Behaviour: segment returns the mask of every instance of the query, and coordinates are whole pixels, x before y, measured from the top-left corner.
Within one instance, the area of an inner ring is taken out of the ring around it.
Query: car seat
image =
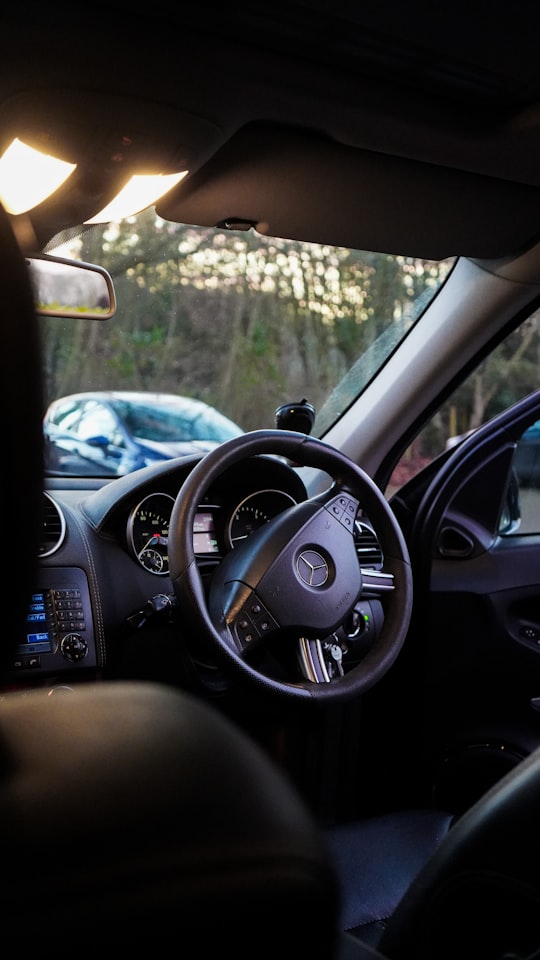
[[[428,859],[401,900],[379,942],[379,949],[393,960],[432,960],[449,960],[458,956],[464,960],[523,959],[537,957],[540,951],[540,881],[538,867],[540,860],[540,839],[538,825],[540,806],[540,748],[518,764],[458,818],[436,850]]]
[[[540,836],[537,823],[540,807],[540,748],[518,763],[453,822],[418,811],[407,811],[349,824],[330,832],[329,843],[341,883],[341,928],[346,929],[343,959],[348,948],[354,951],[353,941],[365,940],[376,953],[392,960],[512,960],[532,960],[540,955],[540,879],[538,869],[540,858]]]
[[[453,814],[445,811],[432,809],[412,809],[387,813],[326,828],[325,833],[340,886],[340,928],[373,947],[377,947],[399,903],[417,875],[438,847],[454,822]]]

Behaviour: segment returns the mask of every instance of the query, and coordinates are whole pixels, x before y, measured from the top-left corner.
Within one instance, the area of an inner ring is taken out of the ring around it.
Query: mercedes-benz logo
[[[328,579],[329,573],[328,564],[322,555],[313,550],[306,550],[298,556],[296,565],[298,574],[300,578],[306,585],[314,587],[320,587],[324,585]]]

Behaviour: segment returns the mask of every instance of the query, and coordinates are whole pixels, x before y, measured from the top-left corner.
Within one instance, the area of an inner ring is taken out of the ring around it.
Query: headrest
[[[95,956],[107,946],[123,953],[131,947],[146,947],[152,957],[172,950],[202,957],[231,953],[236,958],[274,960],[282,955],[329,959],[337,929],[337,886],[320,830],[284,775],[253,741],[213,708],[184,693],[153,684],[109,682],[95,688],[83,684],[74,692],[48,697],[40,691],[6,697],[0,708],[0,815],[3,865],[7,881],[2,897],[5,919],[10,921],[22,952],[42,949],[44,941],[57,955]]]

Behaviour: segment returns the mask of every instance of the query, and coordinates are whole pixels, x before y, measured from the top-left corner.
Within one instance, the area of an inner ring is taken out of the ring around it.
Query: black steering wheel
[[[183,484],[173,508],[169,530],[169,570],[182,619],[188,618],[195,644],[214,653],[222,666],[276,695],[313,701],[348,700],[370,688],[386,673],[399,653],[409,626],[412,604],[412,576],[407,548],[395,516],[380,490],[363,470],[330,445],[301,433],[282,430],[257,430],[225,442],[198,462]],[[289,508],[254,532],[226,555],[206,584],[194,554],[193,535],[195,516],[208,488],[224,471],[250,457],[275,454],[297,465],[318,468],[332,479],[326,491]],[[359,509],[374,531],[383,555],[379,568],[361,567],[354,530]]]

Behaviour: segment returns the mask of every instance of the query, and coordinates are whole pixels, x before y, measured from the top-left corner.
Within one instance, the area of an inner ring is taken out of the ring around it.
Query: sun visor
[[[202,167],[156,204],[157,213],[165,219],[204,226],[235,222],[253,225],[263,234],[437,260],[458,255],[483,258],[502,257],[525,250],[537,240],[540,217],[540,188],[431,164],[350,147],[310,133],[303,135],[291,130],[256,124],[242,128]]]

